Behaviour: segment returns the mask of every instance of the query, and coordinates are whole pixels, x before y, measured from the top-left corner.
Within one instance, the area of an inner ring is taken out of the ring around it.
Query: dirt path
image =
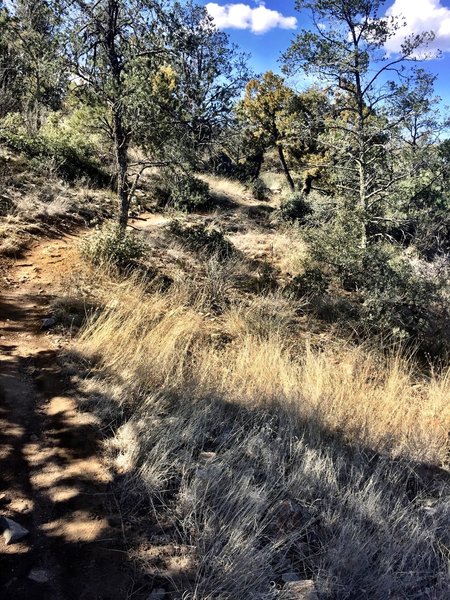
[[[6,545],[0,535],[0,599],[80,600],[142,598],[134,589],[133,568],[128,564],[111,490],[111,476],[102,464],[99,433],[93,416],[78,409],[69,380],[64,374],[58,362],[64,341],[42,327],[42,322],[47,316],[55,281],[77,261],[76,236],[65,236],[60,239],[47,241],[36,246],[9,271],[7,284],[2,291],[0,304],[0,515],[12,518],[30,531],[30,535],[19,543]]]

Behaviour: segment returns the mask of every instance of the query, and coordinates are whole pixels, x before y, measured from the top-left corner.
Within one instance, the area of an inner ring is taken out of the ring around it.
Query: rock
[[[29,579],[37,583],[47,583],[50,579],[50,575],[48,571],[44,569],[35,568],[30,571],[28,578]]]
[[[41,329],[45,330],[49,329],[55,325],[56,325],[57,321],[56,318],[52,317],[48,317],[50,318],[44,318],[42,321],[41,325]]]
[[[166,590],[162,588],[158,588],[151,592],[152,593],[148,596],[147,600],[162,600],[165,598],[166,594]]]
[[[30,441],[33,442],[37,442],[39,439],[37,435],[35,434],[31,434],[30,437]]]
[[[215,459],[218,453],[214,452],[208,452],[204,451],[200,453],[198,458],[199,462],[203,463],[207,463]]]
[[[281,592],[279,596],[279,600],[318,600],[318,597],[314,581],[312,580],[305,580],[301,581],[290,582],[286,583]]]
[[[30,533],[28,530],[9,518],[1,517],[0,520],[0,525],[3,529],[3,536],[6,544],[8,545],[19,541]]]

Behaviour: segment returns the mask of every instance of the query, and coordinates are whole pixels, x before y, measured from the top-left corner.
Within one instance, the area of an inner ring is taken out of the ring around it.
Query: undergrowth
[[[136,260],[143,258],[146,252],[146,246],[143,240],[131,232],[125,231],[118,225],[112,222],[106,222],[102,227],[97,229],[88,236],[83,239],[80,247],[82,256],[93,264],[96,265],[108,264],[120,266],[125,266]]]
[[[220,314],[211,313],[195,283],[184,278],[164,292],[146,289],[137,281],[114,281],[106,277],[100,285],[108,299],[106,309],[89,322],[77,344],[77,352],[94,367],[93,375],[80,384],[101,415],[109,431],[113,423],[115,434],[108,444],[110,458],[123,477],[121,496],[123,509],[130,520],[164,523],[163,533],[178,549],[185,564],[183,597],[195,600],[280,599],[286,575],[314,580],[320,598],[446,598],[448,587],[448,521],[450,510],[448,477],[438,468],[448,461],[448,443],[450,376],[448,370],[422,378],[415,370],[414,361],[394,352],[384,356],[366,347],[328,341],[318,344],[295,332],[296,304],[278,293],[257,296],[247,302],[225,304]],[[171,570],[143,547],[137,556],[148,573],[163,576]],[[152,547],[161,543],[158,537],[148,540]]]

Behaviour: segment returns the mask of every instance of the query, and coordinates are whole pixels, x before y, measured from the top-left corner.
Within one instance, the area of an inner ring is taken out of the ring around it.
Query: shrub
[[[70,181],[85,177],[100,185],[107,185],[110,181],[110,176],[94,158],[88,146],[80,146],[74,145],[64,136],[48,136],[43,133],[30,134],[20,123],[16,115],[12,115],[8,118],[3,120],[0,130],[0,141],[15,151],[23,153],[30,161],[30,166],[39,173],[47,174],[50,166],[63,178]]]
[[[248,187],[251,192],[253,197],[258,200],[268,200],[270,191],[261,178],[256,178],[250,183]]]
[[[225,260],[233,254],[234,248],[232,244],[226,239],[221,231],[214,229],[207,229],[204,224],[199,224],[192,226],[183,226],[179,221],[173,220],[169,226],[169,231],[190,249],[197,252],[201,252],[209,256],[216,255],[219,260]]]
[[[183,172],[169,170],[165,170],[153,176],[149,191],[152,199],[160,206],[171,206],[179,211],[190,212],[206,208],[210,203],[211,199],[209,189],[209,184],[194,176]]]
[[[330,278],[322,270],[317,267],[313,267],[305,270],[303,274],[296,276],[292,281],[285,289],[288,295],[300,298],[302,297],[321,296],[326,292],[330,282]]]
[[[431,351],[436,345],[433,339],[437,320],[441,327],[447,327],[447,311],[438,311],[436,304],[438,297],[438,284],[417,272],[409,258],[402,252],[401,248],[382,242],[373,242],[362,248],[357,237],[358,228],[349,216],[347,222],[337,222],[326,228],[315,229],[308,232],[311,251],[313,272],[320,271],[334,281],[336,293],[354,292],[352,298],[355,311],[354,316],[357,322],[351,325],[367,332],[387,334],[398,340],[415,342],[419,344],[423,350]],[[315,279],[309,281],[311,272],[308,272],[308,281],[301,280],[300,284],[314,283]],[[349,316],[347,311],[340,320],[346,322]]]
[[[188,212],[201,209],[206,208],[210,202],[209,184],[190,174],[182,173],[173,173],[167,177],[167,184],[169,193],[168,196],[168,203],[172,205],[176,209]]]
[[[296,221],[305,222],[306,218],[312,213],[312,207],[306,200],[303,194],[298,192],[294,192],[288,197],[281,207],[280,212],[283,219],[291,221]]]
[[[81,247],[82,256],[93,264],[98,265],[108,263],[120,266],[125,266],[129,264],[134,260],[138,260],[144,257],[147,249],[145,243],[133,233],[124,231],[115,223],[110,222],[105,224],[100,228],[95,230],[92,234],[83,240]]]
[[[433,209],[418,211],[413,220],[414,232],[414,245],[421,254],[429,260],[435,258],[436,256],[448,254],[450,251],[450,225],[449,206],[443,207],[436,205]]]

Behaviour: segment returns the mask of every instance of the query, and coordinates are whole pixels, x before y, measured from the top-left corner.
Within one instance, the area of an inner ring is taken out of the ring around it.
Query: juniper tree
[[[285,147],[286,141],[293,128],[295,94],[293,90],[286,86],[282,77],[268,70],[260,79],[253,79],[247,84],[244,98],[239,104],[237,110],[244,128],[253,145],[257,145],[264,149],[277,148],[279,159],[288,185],[293,192],[295,187],[287,162],[285,154]]]
[[[18,109],[22,112],[31,131],[35,132],[41,128],[47,110],[56,110],[60,108],[65,95],[68,78],[61,47],[61,17],[59,4],[50,0],[17,0],[12,6],[10,19],[8,23],[9,33],[17,65],[16,76],[20,84],[20,88],[17,92]]]

